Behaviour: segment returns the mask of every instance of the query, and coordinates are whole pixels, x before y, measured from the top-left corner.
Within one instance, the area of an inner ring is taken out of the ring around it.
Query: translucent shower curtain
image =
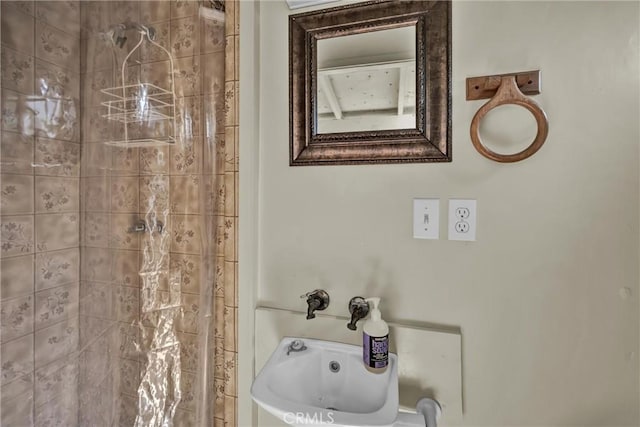
[[[81,49],[83,88],[83,166],[82,243],[83,265],[81,270],[78,366],[78,425],[183,426],[213,425],[213,377],[214,355],[213,301],[218,268],[216,261],[220,162],[218,154],[223,133],[224,45],[223,13],[198,2],[81,2],[84,36]]]
[[[220,297],[221,256],[223,220],[224,168],[225,41],[220,2],[200,1],[129,1],[1,2],[2,86],[2,125],[0,143],[0,232],[1,377],[0,426],[212,426],[218,385],[214,393],[214,368],[218,377],[223,357],[213,347],[223,334],[214,328],[214,296]]]

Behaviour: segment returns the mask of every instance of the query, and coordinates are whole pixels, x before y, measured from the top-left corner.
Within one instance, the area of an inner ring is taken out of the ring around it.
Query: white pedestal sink
[[[254,381],[251,390],[252,397],[262,407],[288,424],[296,426],[422,426],[435,427],[435,420],[439,412],[438,403],[430,399],[423,399],[419,402],[418,409],[424,408],[421,414],[399,414],[397,355],[389,353],[389,366],[383,374],[374,374],[366,370],[362,360],[362,348],[358,346],[319,340],[285,337],[280,343]]]

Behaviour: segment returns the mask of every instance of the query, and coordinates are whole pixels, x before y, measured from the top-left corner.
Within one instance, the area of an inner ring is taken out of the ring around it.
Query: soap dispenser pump
[[[389,339],[389,328],[386,322],[382,319],[379,307],[380,299],[378,296],[365,299],[370,306],[370,318],[363,324],[363,359],[366,369],[373,373],[382,373],[386,370],[388,363]]]

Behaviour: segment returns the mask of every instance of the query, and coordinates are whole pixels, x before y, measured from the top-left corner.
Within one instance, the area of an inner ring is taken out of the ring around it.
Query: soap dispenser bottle
[[[363,358],[365,366],[371,373],[384,373],[388,364],[389,338],[389,329],[387,324],[381,317],[381,313],[379,309],[380,298],[375,297],[365,299],[371,305],[370,318],[363,324]]]

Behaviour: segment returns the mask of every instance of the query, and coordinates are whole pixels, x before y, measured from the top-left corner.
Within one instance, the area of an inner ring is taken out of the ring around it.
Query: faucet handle
[[[351,314],[351,321],[347,325],[348,329],[356,331],[357,327],[357,322],[361,319],[365,318],[369,312],[369,305],[367,301],[362,297],[356,296],[351,299],[349,303],[349,311]]]
[[[304,299],[305,297],[308,305],[307,315],[307,319],[311,319],[315,318],[315,311],[321,311],[326,309],[329,305],[330,299],[328,294],[325,290],[317,289],[316,290],[303,294],[300,298]]]

